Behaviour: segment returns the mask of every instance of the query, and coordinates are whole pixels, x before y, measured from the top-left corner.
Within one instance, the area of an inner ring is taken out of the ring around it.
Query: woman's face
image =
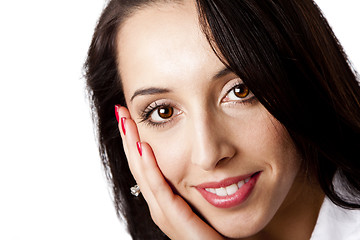
[[[125,22],[118,34],[118,60],[126,102],[132,117],[137,124],[141,140],[149,143],[152,147],[162,173],[177,193],[181,195],[210,224],[218,231],[227,237],[243,237],[255,234],[267,225],[278,210],[291,198],[288,193],[295,184],[300,162],[297,152],[285,128],[275,119],[268,112],[246,88],[239,77],[227,70],[224,65],[213,52],[200,28],[194,3],[187,1],[182,5],[156,5],[140,9]]]

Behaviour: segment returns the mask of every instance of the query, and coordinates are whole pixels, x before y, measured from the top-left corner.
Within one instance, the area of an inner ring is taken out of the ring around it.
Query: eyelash
[[[240,101],[232,102],[234,104],[244,104],[242,105],[250,104],[255,100],[257,99],[255,97],[249,88],[248,91],[248,95],[245,97],[246,99]],[[242,82],[237,82],[226,92],[225,96],[228,96],[232,91],[238,87],[243,86],[248,87]]]
[[[171,122],[173,118],[169,119],[170,120],[165,120],[161,122],[156,122],[152,121],[149,119],[152,113],[158,109],[161,108],[175,107],[172,104],[168,103],[164,103],[158,104],[157,102],[153,102],[155,103],[149,105],[141,112],[140,117],[140,122],[153,127],[163,127],[167,124]],[[251,104],[255,99],[255,97],[249,89],[249,93],[247,97],[250,96],[248,99],[243,100],[239,102],[232,102],[232,104],[244,104],[242,105]],[[236,88],[240,86],[246,86],[245,84],[241,82],[237,82],[227,91],[225,96],[227,96]]]
[[[163,103],[159,104],[156,102],[154,102],[153,105],[151,104],[144,109],[141,113],[140,119],[141,119],[140,123],[141,122],[145,123],[147,125],[157,127],[162,127],[166,124],[172,120],[168,120],[163,122],[156,122],[149,120],[150,117],[153,112],[160,108],[163,108],[172,107],[174,106],[168,103]]]

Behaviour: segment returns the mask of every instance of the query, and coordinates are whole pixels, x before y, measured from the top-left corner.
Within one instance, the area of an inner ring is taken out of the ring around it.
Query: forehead
[[[215,71],[222,68],[223,65],[213,52],[200,27],[195,3],[191,1],[184,1],[184,4],[166,4],[149,6],[135,12],[132,16],[128,18],[119,31],[117,40],[118,46],[118,53],[119,71],[125,88],[140,84],[139,80],[143,85],[149,82],[161,84],[165,87],[172,84],[171,80],[178,80],[199,78],[199,74],[209,77]]]

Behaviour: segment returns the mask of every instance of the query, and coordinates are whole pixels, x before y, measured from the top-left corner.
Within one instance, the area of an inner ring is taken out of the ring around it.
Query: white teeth
[[[237,186],[239,187],[237,188],[240,188],[246,183],[243,181],[239,181],[241,182],[238,182]]]
[[[221,196],[227,196],[227,194],[226,189],[221,187],[222,188],[219,188],[215,189],[216,193],[216,195]]]
[[[235,193],[238,189],[238,188],[237,184],[233,184],[225,188],[226,189],[227,195],[231,195]]]
[[[225,187],[215,188],[205,188],[205,190],[211,193],[215,194],[219,196],[226,196],[234,194],[234,193],[246,183],[249,182],[250,178],[250,177],[246,179],[238,182],[237,184],[233,184],[224,188]]]
[[[216,194],[216,192],[214,188],[205,188],[206,191]]]

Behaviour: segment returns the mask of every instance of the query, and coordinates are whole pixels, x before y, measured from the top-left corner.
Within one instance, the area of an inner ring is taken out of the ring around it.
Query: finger
[[[142,157],[140,166],[143,176],[146,180],[153,194],[158,198],[166,200],[170,200],[174,195],[171,188],[165,179],[159,167],[158,167],[156,159],[152,150],[149,144],[145,143],[141,143],[140,145],[142,152]]]
[[[153,152],[148,143],[141,143],[142,151],[141,165],[142,175],[142,180],[145,180],[150,191],[148,194],[152,205],[156,207],[155,211],[160,212],[165,216],[160,217],[154,216],[163,220],[154,219],[161,229],[166,232],[167,235],[173,239],[222,239],[222,237],[212,228],[200,219],[192,210],[185,200],[178,195],[174,194],[171,188],[167,182],[158,166]],[[173,231],[177,229],[187,229],[187,231]]]
[[[152,203],[151,210],[159,212],[159,208],[154,200],[149,200],[154,198],[151,193],[147,190],[148,188],[146,181],[142,179],[141,169],[139,170],[141,162],[140,160],[141,156],[138,148],[137,143],[140,142],[137,126],[133,120],[132,120],[128,109],[119,105],[115,105],[115,114],[117,114],[118,126],[123,142],[124,149],[126,154],[130,170],[141,189],[141,191],[147,201]]]
[[[126,119],[131,119],[131,116],[127,108],[123,107],[119,105],[115,105],[115,112],[118,122],[118,127],[122,137],[124,137],[126,134],[126,129],[124,123],[125,120],[126,122]]]
[[[117,115],[118,122],[118,127],[121,135],[124,149],[126,155],[130,170],[137,183],[140,187],[144,196],[147,195],[151,196],[150,194],[146,194],[147,185],[146,182],[141,180],[141,171],[138,170],[140,161],[139,162],[140,157],[141,157],[137,148],[137,144],[140,140],[139,135],[136,124],[131,118],[130,114],[127,108],[118,105],[114,107]],[[151,197],[147,197],[148,199]]]
[[[115,111],[118,115],[119,127],[130,169],[141,190],[144,197],[148,204],[153,219],[166,234],[173,239],[182,239],[186,238],[199,239],[207,238],[208,239],[219,239],[220,235],[216,231],[206,224],[195,214],[187,203],[178,195],[174,194],[171,188],[167,182],[158,166],[153,152],[150,146],[146,143],[140,143],[139,133],[136,124],[131,118],[129,111],[126,108],[117,106]],[[188,229],[185,233],[178,229]]]
[[[125,128],[126,123],[126,119],[131,119],[130,113],[129,113],[128,109],[119,105],[115,105],[115,112],[118,122],[118,128],[123,141],[122,140],[124,150],[126,155],[127,155],[128,149],[125,139],[126,133],[126,126]]]
[[[130,169],[135,178],[136,177],[137,177],[139,171],[138,170],[139,166],[140,154],[138,148],[137,143],[140,142],[140,139],[137,127],[135,123],[132,119],[128,118],[125,119],[123,119],[123,124],[125,133],[127,134],[123,136],[123,143],[124,141],[127,148],[127,150],[126,155]]]
[[[192,215],[193,214],[191,209],[182,198],[178,195],[174,194],[170,186],[166,180],[157,164],[154,154],[149,144],[145,143],[141,143],[141,146],[143,154],[141,161],[140,167],[142,175],[142,179],[145,181],[147,186],[150,191],[150,199],[153,199],[160,208],[162,210],[163,214],[172,217],[171,215],[176,212],[176,217],[178,217],[179,212],[175,211],[167,211],[170,209],[181,209],[181,213],[184,218],[188,218],[188,214]]]
[[[139,150],[138,145],[140,139],[136,123],[130,118],[129,110],[121,106],[118,110],[120,119],[119,128],[122,133],[123,143],[128,162],[130,170],[135,179],[137,183],[140,187],[145,198],[146,193],[146,189],[148,189],[146,181],[142,181],[141,164],[141,147]],[[149,195],[148,199],[152,195],[148,194]]]

